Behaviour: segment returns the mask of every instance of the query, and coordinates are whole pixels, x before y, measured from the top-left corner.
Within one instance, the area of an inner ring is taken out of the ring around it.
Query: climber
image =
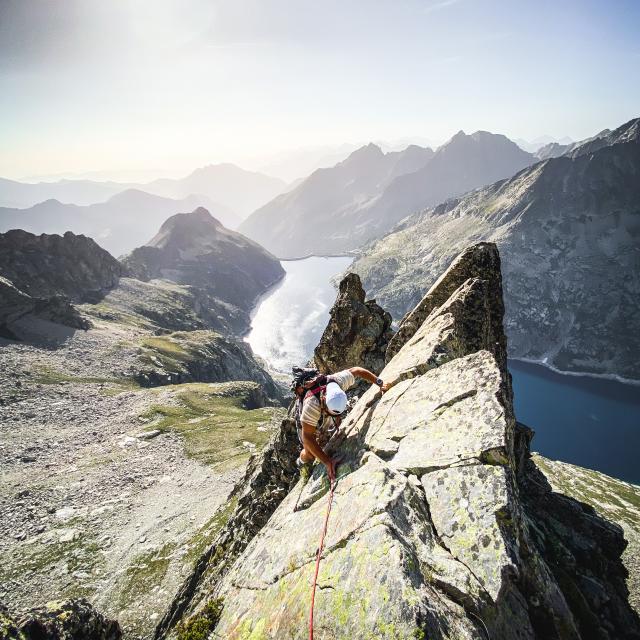
[[[303,447],[297,463],[300,467],[312,463],[316,458],[325,464],[330,479],[334,481],[337,461],[325,453],[317,441],[318,429],[330,433],[339,427],[341,414],[347,409],[347,397],[345,392],[355,384],[357,377],[377,385],[383,393],[390,387],[373,373],[361,367],[353,367],[330,375],[325,376],[312,369],[294,369],[294,379],[293,388],[297,399],[296,414],[299,438]]]

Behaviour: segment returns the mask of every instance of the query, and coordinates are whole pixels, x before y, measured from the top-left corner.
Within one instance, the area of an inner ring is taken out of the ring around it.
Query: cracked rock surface
[[[622,529],[580,502],[554,492],[528,454],[531,431],[515,422],[510,379],[505,363],[506,343],[502,329],[502,290],[496,245],[485,244],[468,250],[464,274],[447,272],[441,279],[448,291],[430,290],[435,303],[414,326],[382,372],[383,379],[397,382],[383,397],[373,386],[360,398],[329,448],[343,454],[319,574],[315,611],[315,637],[321,639],[419,638],[452,639],[517,639],[640,638],[640,620],[630,604],[622,556],[625,546]],[[300,479],[231,564],[219,560],[220,571],[215,572],[215,558],[209,557],[211,578],[187,611],[196,614],[207,600],[220,597],[224,604],[215,634],[228,639],[306,638],[314,564],[330,486],[323,469],[317,464],[307,482]],[[494,268],[484,269],[488,256]]]

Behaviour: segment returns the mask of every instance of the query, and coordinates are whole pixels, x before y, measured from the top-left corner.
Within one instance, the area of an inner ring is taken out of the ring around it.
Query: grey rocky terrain
[[[350,269],[360,274],[364,285],[397,320],[415,306],[422,296],[423,286],[433,284],[460,251],[478,241],[496,242],[502,255],[506,309],[505,326],[509,341],[510,356],[543,362],[563,371],[613,375],[635,380],[640,379],[640,341],[637,325],[640,278],[640,138],[636,119],[608,134],[585,143],[566,156],[546,160],[517,173],[513,177],[409,217],[392,232],[366,248]]]
[[[531,430],[515,421],[502,322],[503,308],[499,257],[494,244],[469,249],[424,297],[435,302],[422,321],[401,332],[396,352],[380,375],[395,384],[384,396],[373,386],[360,398],[328,449],[345,455],[339,472],[319,575],[315,609],[315,638],[442,638],[559,639],[640,637],[637,596],[637,567],[625,557],[625,533],[637,531],[638,487],[530,455]],[[315,466],[310,478],[296,479],[294,462],[297,451],[293,422],[287,419],[249,470],[239,490],[240,502],[212,546],[205,551],[157,629],[156,638],[182,636],[192,628],[223,638],[307,638],[311,585],[329,488],[323,467]],[[628,520],[624,529],[610,520]]]
[[[9,332],[0,341],[0,601],[8,605],[17,624],[29,619],[29,611],[50,601],[84,597],[101,612],[119,621],[125,638],[148,638],[173,596],[236,503],[231,495],[252,454],[263,446],[280,419],[282,391],[237,335],[246,327],[247,312],[190,284],[154,279],[147,282],[124,276],[124,267],[90,239],[68,233],[63,236],[39,236],[17,231],[2,236],[0,273],[10,275],[16,286],[2,278],[21,313],[11,313]],[[64,324],[38,306],[43,301],[61,300],[82,325]],[[76,600],[59,614],[89,628],[98,618]],[[238,300],[249,306],[249,297],[265,291],[271,271],[247,283]],[[268,254],[239,239],[235,251]],[[104,637],[102,635],[59,635],[66,638]],[[57,638],[52,626],[47,635],[32,636]],[[57,613],[45,624],[57,624]],[[236,238],[220,231],[230,243]],[[222,275],[211,272],[211,281]]]
[[[0,495],[1,600],[19,611],[59,597],[87,596],[98,608],[121,621],[126,637],[146,637],[210,537],[250,454],[268,438],[277,408],[267,406],[266,390],[256,382],[181,384],[141,389],[133,372],[145,371],[170,377],[177,374],[168,357],[173,352],[172,338],[161,338],[144,329],[120,323],[97,320],[90,331],[67,330],[38,319],[24,319],[21,324],[22,342],[0,341],[0,455],[3,479]],[[56,344],[38,338],[57,334]],[[220,379],[206,371],[200,380]],[[254,364],[262,380],[269,377]],[[235,379],[249,376],[241,368]]]

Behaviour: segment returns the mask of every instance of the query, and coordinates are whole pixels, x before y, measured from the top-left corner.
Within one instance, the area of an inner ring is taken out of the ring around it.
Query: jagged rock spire
[[[350,272],[340,282],[338,296],[330,312],[330,320],[315,351],[315,364],[321,372],[328,373],[354,366],[362,366],[376,373],[380,372],[384,366],[384,355],[389,341],[393,334],[391,327],[392,320],[391,315],[379,306],[374,299],[365,302],[366,295],[358,275]]]

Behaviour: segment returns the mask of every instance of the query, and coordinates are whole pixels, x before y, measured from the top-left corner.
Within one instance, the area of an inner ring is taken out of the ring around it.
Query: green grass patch
[[[185,557],[186,561],[193,565],[213,543],[216,537],[229,520],[237,505],[238,500],[235,496],[223,506],[217,510],[213,516],[192,538],[188,546],[188,551]]]
[[[268,426],[283,413],[282,409],[270,407],[248,409],[252,393],[258,385],[251,382],[233,382],[216,384],[198,383],[179,385],[179,390],[175,397],[178,403],[172,405],[154,405],[139,416],[147,421],[147,428],[176,432],[183,436],[187,455],[221,471],[244,463],[252,451],[244,443],[250,443],[259,449],[267,443],[272,431]]]
[[[189,618],[184,622],[180,622],[176,629],[177,640],[206,640],[211,632],[215,629],[221,616],[223,607],[223,598],[219,598],[208,601],[200,612]]]
[[[39,384],[58,384],[65,383],[88,384],[106,384],[116,386],[112,389],[113,393],[119,393],[126,390],[134,390],[140,388],[139,384],[131,378],[98,377],[86,376],[76,376],[43,366],[36,369],[33,381]]]
[[[155,587],[162,583],[169,568],[172,556],[176,546],[176,542],[168,542],[158,549],[153,549],[137,556],[125,572],[124,581],[118,593],[118,599],[121,608],[129,607],[141,597],[146,595]]]

